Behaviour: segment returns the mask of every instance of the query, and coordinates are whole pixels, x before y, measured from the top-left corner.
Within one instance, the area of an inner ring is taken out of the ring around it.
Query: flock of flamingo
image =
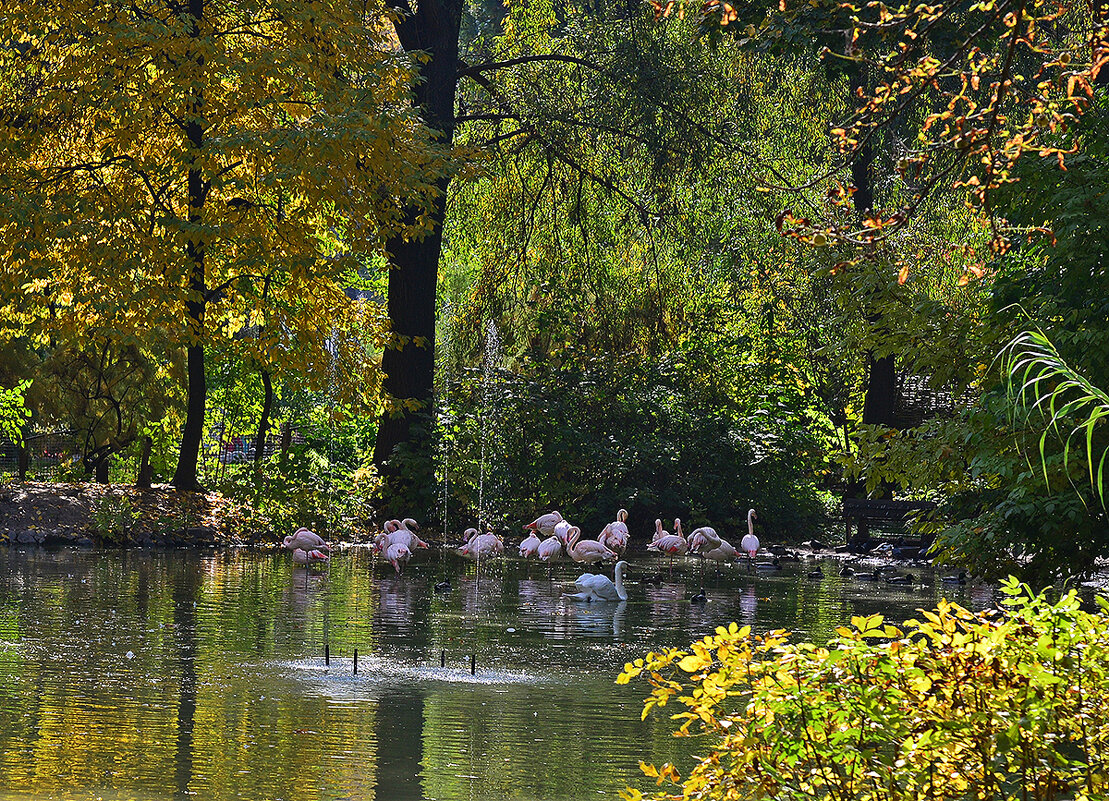
[[[557,510],[543,515],[523,527],[529,534],[519,543],[518,552],[522,559],[534,558],[549,564],[565,555],[576,562],[588,565],[615,561],[615,582],[600,574],[585,573],[575,581],[576,592],[568,596],[580,600],[626,600],[627,594],[622,580],[628,563],[621,560],[629,544],[628,511],[620,508],[614,521],[607,524],[595,539],[582,539],[580,527],[570,524]],[[646,550],[668,557],[671,571],[674,558],[692,554],[718,563],[733,562],[743,552],[752,562],[761,546],[754,532],[755,509],[748,512],[748,532],[741,541],[739,551],[709,526],[696,527],[688,536],[683,534],[681,519],[674,519],[673,533],[664,530],[661,519],[656,519],[654,536]],[[399,575],[415,551],[430,545],[419,537],[419,525],[411,518],[386,521],[383,531],[374,539],[375,551],[383,555]],[[330,559],[331,547],[320,537],[303,526],[292,535],[284,538],[284,547],[291,551],[294,562],[303,565],[322,563]],[[481,563],[504,554],[505,545],[501,537],[491,532],[481,533],[475,527],[464,532],[464,541],[452,548],[458,555]]]

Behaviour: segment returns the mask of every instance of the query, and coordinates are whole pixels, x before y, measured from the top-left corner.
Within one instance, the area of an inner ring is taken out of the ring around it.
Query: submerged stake
[[[325,643],[324,654],[325,662],[325,666],[329,666],[330,660],[329,645]]]
[[[353,666],[353,674],[356,675],[358,671],[358,652],[357,648],[354,649]]]
[[[441,650],[440,660],[440,664],[441,668],[445,668],[445,650]]]
[[[475,675],[476,665],[476,658],[474,654],[471,654],[470,661],[471,675]]]

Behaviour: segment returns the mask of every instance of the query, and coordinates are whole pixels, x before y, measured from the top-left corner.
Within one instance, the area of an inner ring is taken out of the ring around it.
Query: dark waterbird
[[[961,571],[956,575],[946,575],[941,578],[941,582],[948,584],[966,584],[968,575],[966,571]]]
[[[810,580],[821,580],[823,577],[823,571],[818,570],[809,572],[806,577]]]
[[[435,592],[442,593],[446,593],[452,591],[452,585],[449,579],[447,579],[434,585]]]
[[[886,578],[886,583],[893,585],[909,585],[913,584],[913,576],[906,574],[895,574]]]
[[[694,604],[703,604],[707,602],[707,596],[703,587],[702,587],[699,592],[695,595],[691,597],[690,602]]]

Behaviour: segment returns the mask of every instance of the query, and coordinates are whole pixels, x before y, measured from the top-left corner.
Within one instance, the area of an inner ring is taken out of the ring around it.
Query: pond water
[[[627,784],[643,785],[638,760],[686,764],[698,741],[672,738],[667,719],[639,720],[646,684],[614,685],[622,664],[652,649],[684,645],[733,620],[764,630],[783,627],[822,641],[853,614],[880,612],[899,621],[945,596],[976,609],[994,604],[992,589],[938,585],[930,572],[918,572],[916,587],[867,584],[839,576],[836,561],[798,563],[776,573],[702,572],[694,562],[683,563],[660,587],[639,582],[659,569],[648,554],[630,559],[628,602],[586,605],[561,598],[563,587],[582,571],[570,563],[559,564],[550,577],[541,565],[509,560],[486,567],[479,578],[473,563],[431,553],[400,576],[363,548],[340,552],[325,571],[309,572],[279,552],[0,550],[0,799],[397,799],[518,799],[548,801],[612,798]],[[703,582],[709,601],[702,606],[689,603]],[[820,582],[805,577],[817,567],[826,573]],[[452,589],[437,593],[433,585],[446,579]]]

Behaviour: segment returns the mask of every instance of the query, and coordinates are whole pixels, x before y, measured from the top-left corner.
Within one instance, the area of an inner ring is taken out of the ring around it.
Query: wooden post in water
[[[440,661],[440,666],[441,668],[445,668],[445,650],[441,650]]]
[[[471,675],[475,675],[476,667],[476,658],[475,654],[471,654],[470,663]]]
[[[353,664],[353,675],[357,675],[358,669],[358,652],[357,648],[354,649]]]
[[[330,662],[329,645],[325,642],[324,654],[325,662],[325,666],[329,666]]]

